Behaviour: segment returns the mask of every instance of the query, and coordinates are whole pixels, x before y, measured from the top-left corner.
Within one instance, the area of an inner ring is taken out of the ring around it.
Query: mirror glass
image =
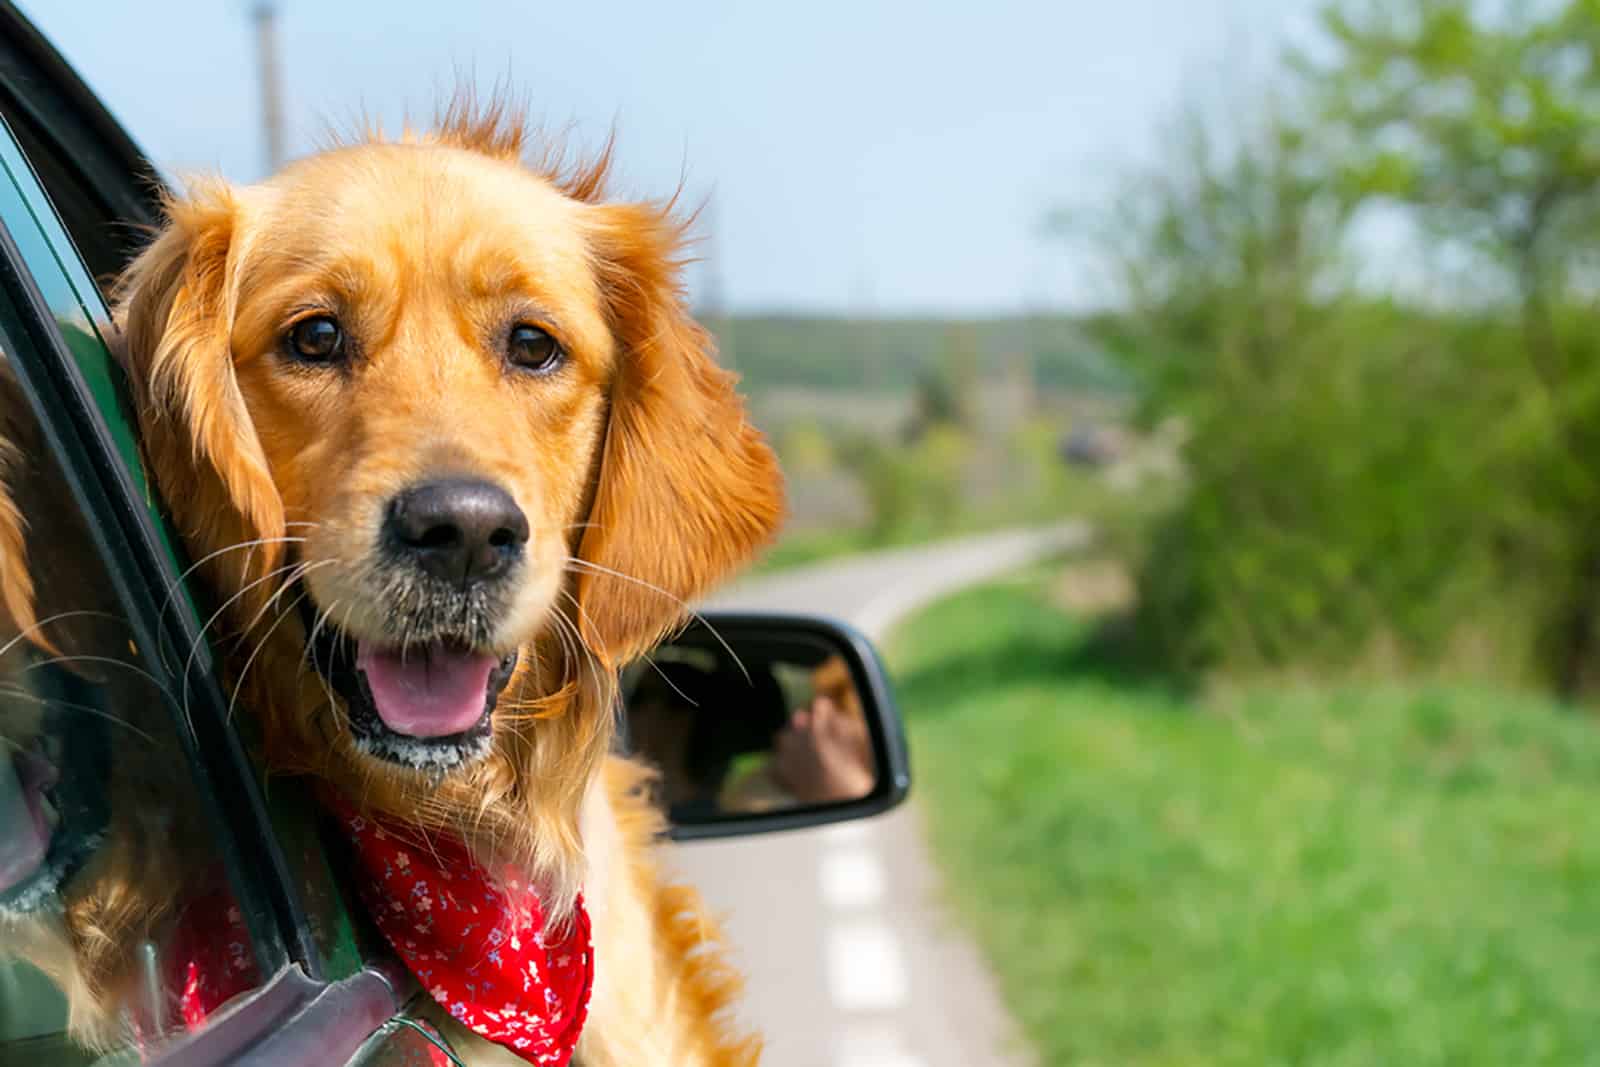
[[[763,629],[732,625],[698,626],[631,666],[622,678],[628,737],[632,751],[660,769],[659,799],[673,823],[684,825],[842,804],[865,799],[876,791],[883,765],[873,719],[881,710],[871,698],[861,668],[844,644],[823,633],[773,624]]]

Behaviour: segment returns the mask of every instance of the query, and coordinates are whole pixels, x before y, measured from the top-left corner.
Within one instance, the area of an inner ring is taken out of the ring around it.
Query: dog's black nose
[[[461,585],[494,579],[504,574],[521,553],[530,533],[526,517],[509,493],[497,486],[481,480],[449,479],[415,485],[399,493],[390,502],[384,528],[385,538],[392,549],[438,579]]]

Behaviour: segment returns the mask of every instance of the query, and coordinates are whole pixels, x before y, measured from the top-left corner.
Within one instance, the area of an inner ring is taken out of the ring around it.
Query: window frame
[[[181,580],[184,557],[143,472],[122,380],[100,332],[109,319],[104,295],[89,273],[14,129],[0,119],[0,332],[83,511],[106,566],[122,589],[136,640],[142,648],[188,651],[199,638],[198,615]],[[195,669],[176,681],[188,700],[195,733],[183,739],[198,790],[217,818],[217,840],[251,930],[264,983],[223,1010],[203,1029],[175,1043],[153,1062],[183,1067],[225,1063],[324,1064],[372,1046],[385,1022],[405,1019],[403,1004],[415,985],[403,969],[384,959],[361,959],[352,972],[329,982],[256,772],[229,720],[208,650],[202,645]],[[152,222],[160,185],[144,158],[62,59],[10,3],[0,0],[0,94],[35,127],[30,133],[57,152],[56,162],[118,218]],[[68,327],[83,332],[85,343],[73,348],[64,331]]]
[[[114,580],[123,586],[122,596],[137,643],[160,659],[175,655],[182,664],[198,635],[174,611],[154,612],[178,580],[151,552],[151,529],[140,522],[126,471],[116,460],[108,431],[63,334],[60,319],[89,327],[89,310],[61,267],[61,258],[77,253],[50,235],[21,188],[33,173],[19,174],[20,147],[0,118],[0,328],[6,333],[19,374],[37,406],[35,413],[53,445]],[[215,681],[207,664],[174,681],[192,713],[192,733],[180,733],[203,796],[215,806],[231,831],[219,841],[231,870],[238,872],[240,901],[260,953],[263,975],[273,974],[292,958],[310,964],[310,974],[318,977],[315,953],[304,951],[305,917],[286,875],[288,869],[275,840],[265,833],[265,810],[237,738],[216,711]],[[60,297],[68,292],[77,297],[77,307],[60,307]],[[242,842],[267,837],[265,847],[242,848]],[[44,293],[47,287],[58,295],[54,306]]]

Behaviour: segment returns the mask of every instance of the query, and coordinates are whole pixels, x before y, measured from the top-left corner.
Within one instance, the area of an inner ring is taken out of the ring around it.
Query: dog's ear
[[[246,242],[238,204],[227,185],[216,183],[194,188],[187,199],[168,201],[166,227],[121,277],[117,294],[120,353],[129,375],[145,452],[170,510],[190,543],[227,545],[259,540],[258,551],[230,553],[224,567],[238,578],[251,573],[250,559],[270,570],[281,556],[285,512],[235,374],[230,339]]]
[[[749,558],[776,533],[783,514],[782,478],[772,451],[748,419],[733,376],[714,362],[712,338],[689,315],[681,279],[682,225],[655,205],[615,204],[593,206],[592,239],[601,286],[617,348],[607,428],[594,499],[579,548],[578,620],[587,645],[615,666],[649,649],[680,620],[688,604]]]

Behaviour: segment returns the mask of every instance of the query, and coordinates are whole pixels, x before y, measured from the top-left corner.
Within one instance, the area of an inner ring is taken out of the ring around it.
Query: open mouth
[[[93,719],[68,718],[70,711],[58,711],[48,717],[35,737],[0,754],[0,917],[25,915],[56,905],[58,893],[87,860],[103,838],[108,814],[102,790],[108,767],[105,736]]]
[[[481,758],[489,752],[492,733],[492,713],[515,668],[519,655],[495,656],[465,642],[441,638],[402,647],[385,646],[351,637],[326,621],[316,626],[313,609],[306,607],[306,624],[312,636],[309,651],[313,666],[345,701],[351,733],[358,749],[369,756],[413,769],[441,772]]]

